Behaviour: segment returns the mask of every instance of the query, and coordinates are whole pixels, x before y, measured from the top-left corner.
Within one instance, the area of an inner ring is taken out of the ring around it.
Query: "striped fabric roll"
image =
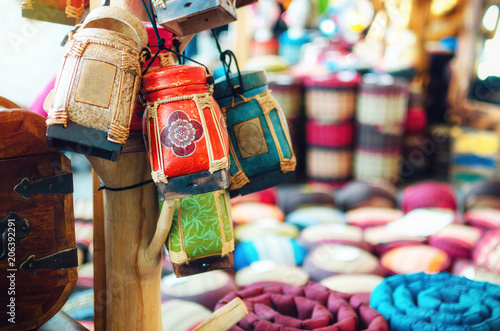
[[[323,76],[313,76],[307,77],[304,81],[306,92],[306,114],[308,118],[328,122],[342,122],[353,118],[356,106],[356,98],[357,90],[360,80],[360,75],[354,72],[346,71]]]
[[[404,80],[399,79],[385,74],[364,74],[357,99],[356,116],[357,123],[368,125],[378,125],[387,127],[392,126],[399,129],[402,134],[405,122],[408,105],[408,83]]]
[[[368,125],[361,124],[357,126],[356,133],[356,147],[366,150],[370,150],[391,151],[397,149],[401,147],[403,142],[403,137],[400,131],[397,127],[393,130],[386,130],[382,127],[379,127]]]
[[[496,132],[487,130],[481,130],[456,126],[449,131],[452,138],[451,150],[452,154],[451,161],[452,165],[451,169],[453,182],[460,184],[473,182],[478,180],[498,178],[498,174],[497,167],[499,162],[500,144],[500,138]]]
[[[400,151],[384,152],[375,152],[359,149],[355,151],[354,160],[354,165],[353,169],[354,177],[359,180],[365,180],[382,179],[394,183],[398,181],[400,164]]]
[[[352,152],[348,150],[331,149],[314,147],[310,147],[307,151],[307,165],[306,172],[309,179],[327,182],[340,181],[346,181],[351,177],[352,171]]]
[[[268,86],[277,102],[280,106],[287,119],[295,119],[300,116],[304,100],[304,89],[301,80],[287,74],[274,74],[270,73],[268,77],[269,81]]]
[[[308,120],[306,126],[306,143],[311,146],[316,146],[332,148],[350,147],[353,142],[353,132],[354,130],[352,121],[347,121],[339,123],[329,123],[312,120]]]

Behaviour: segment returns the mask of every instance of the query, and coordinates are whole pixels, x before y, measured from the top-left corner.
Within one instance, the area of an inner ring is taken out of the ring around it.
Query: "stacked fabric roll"
[[[271,74],[268,75],[269,81],[268,86],[277,102],[280,106],[286,118],[290,132],[294,152],[297,158],[296,174],[303,174],[305,165],[304,158],[304,152],[305,148],[304,143],[304,126],[303,122],[304,112],[304,89],[302,80],[289,74]]]
[[[403,139],[404,127],[406,119],[408,104],[408,83],[404,80],[396,78],[386,74],[364,74],[357,99],[356,116],[356,150],[354,160],[354,178],[362,180],[384,179],[393,182],[398,182]]]
[[[500,137],[496,132],[484,130],[479,130],[471,128],[453,127],[450,132],[452,139],[451,151],[452,155],[451,162],[451,180],[458,184],[468,183],[480,180],[498,178],[498,155],[500,151]]]
[[[306,173],[309,180],[322,182],[337,186],[343,186],[352,176],[353,121],[356,104],[356,95],[361,76],[357,73],[345,71],[333,73],[325,76],[312,76],[305,79],[304,83],[306,90],[306,114],[307,118],[306,129]]]
[[[430,152],[428,147],[429,143],[426,132],[427,118],[425,110],[423,107],[423,96],[420,88],[415,88],[412,86],[409,96],[409,103],[407,117],[405,125],[405,133],[403,143],[403,161],[401,169],[401,177],[406,180],[420,178],[425,176],[429,163]]]

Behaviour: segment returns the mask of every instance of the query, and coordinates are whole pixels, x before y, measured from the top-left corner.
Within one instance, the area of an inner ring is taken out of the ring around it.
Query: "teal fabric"
[[[416,273],[417,274],[398,275],[387,278],[375,288],[371,295],[370,305],[384,316],[388,322],[390,330],[398,331],[406,330],[410,331],[425,330],[447,331],[462,330],[476,330],[481,331],[500,330],[500,286],[489,283],[475,281],[445,273],[434,274]]]
[[[268,174],[274,171],[281,171],[278,149],[273,139],[270,127],[257,100],[253,99],[232,107],[233,102],[238,103],[244,100],[239,96],[233,96],[228,89],[227,82],[224,77],[216,81],[214,95],[213,96],[221,108],[228,107],[226,113],[226,120],[228,135],[236,155],[230,154],[230,173],[233,177],[238,171],[234,157],[238,160],[243,171],[250,180],[252,186],[252,178]],[[285,159],[290,159],[292,155],[292,149],[287,139],[288,132],[286,119],[278,109],[274,108],[269,114],[270,121],[276,133],[278,143]],[[244,90],[243,97],[248,99],[268,91],[267,79],[264,71],[242,72]],[[251,152],[243,158],[238,141],[238,137],[245,137],[250,131],[244,131],[251,129],[252,134],[261,137],[255,140],[251,147]],[[236,85],[236,77],[233,73],[231,80]]]

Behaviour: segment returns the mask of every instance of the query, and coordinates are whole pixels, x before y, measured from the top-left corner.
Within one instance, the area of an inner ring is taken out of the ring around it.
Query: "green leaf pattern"
[[[188,258],[195,258],[222,253],[222,241],[217,208],[214,192],[211,192],[198,195],[182,198],[176,201],[172,225],[169,236],[169,250],[173,252],[182,252],[180,236],[183,235],[186,252]],[[220,203],[224,232],[228,241],[232,239],[232,234],[230,220],[228,214],[230,207],[227,206],[225,196],[228,192],[221,192],[218,198]],[[180,233],[179,225],[178,208],[179,202],[181,206],[181,219],[182,233]]]

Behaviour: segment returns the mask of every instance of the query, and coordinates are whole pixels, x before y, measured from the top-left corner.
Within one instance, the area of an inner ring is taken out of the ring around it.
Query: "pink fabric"
[[[465,223],[485,230],[492,230],[500,227],[500,210],[492,209],[484,208],[486,209],[474,209],[467,211],[464,215]]]
[[[481,267],[484,267],[500,275],[500,265],[498,262],[500,259],[500,229],[497,229],[486,232],[477,243],[473,253],[473,259],[476,264]]]
[[[481,235],[481,230],[471,226],[456,224],[452,224],[448,226],[430,236],[428,240],[429,245],[436,247],[446,252],[452,258],[471,258],[472,250],[479,239]]]
[[[334,148],[349,147],[353,144],[353,124],[350,120],[342,123],[323,123],[318,121],[308,120],[306,126],[306,141],[308,145]]]
[[[43,108],[43,105],[46,98],[50,92],[54,87],[55,86],[56,76],[54,76],[43,89],[35,100],[30,107],[31,111],[36,113],[45,117],[49,116],[48,115]]]
[[[427,124],[427,117],[424,109],[416,107],[418,108],[409,108],[407,114],[405,126],[405,135],[412,134],[419,134],[424,132]]]
[[[249,314],[230,330],[275,330],[280,331],[313,330],[331,331],[338,330],[360,330],[383,331],[388,330],[387,322],[378,312],[369,307],[365,300],[354,295],[333,291],[314,282],[309,282],[305,287],[280,286],[253,287],[228,294],[217,304],[216,309],[220,308],[236,297],[242,298],[248,308]]]
[[[457,200],[452,186],[448,183],[435,181],[426,181],[409,186],[403,190],[402,205],[403,212],[406,213],[418,208],[441,208],[455,210],[457,209]]]

